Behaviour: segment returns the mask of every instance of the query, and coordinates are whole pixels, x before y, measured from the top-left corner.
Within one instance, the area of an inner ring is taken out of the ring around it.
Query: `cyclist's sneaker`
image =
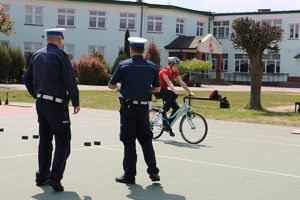
[[[172,137],[176,136],[175,135],[171,128],[169,130],[169,135]]]

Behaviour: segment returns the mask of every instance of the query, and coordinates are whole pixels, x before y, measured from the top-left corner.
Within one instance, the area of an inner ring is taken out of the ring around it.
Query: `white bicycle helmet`
[[[182,61],[177,57],[168,57],[168,61],[169,63],[174,65],[175,64],[179,65],[178,64]]]

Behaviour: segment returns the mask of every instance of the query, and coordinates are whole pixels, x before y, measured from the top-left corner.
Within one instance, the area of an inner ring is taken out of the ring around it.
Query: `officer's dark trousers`
[[[159,169],[156,166],[156,161],[155,154],[152,143],[152,136],[153,134],[150,128],[149,121],[149,111],[147,105],[121,105],[120,111],[121,123],[120,139],[124,145],[124,152],[123,167],[125,174],[125,176],[130,177],[134,177],[136,174],[136,164],[137,160],[136,147],[136,139],[138,140],[142,148],[144,159],[148,167],[147,170],[148,174],[154,173],[158,173]]]
[[[172,115],[180,108],[176,101],[178,95],[173,92],[173,91],[166,89],[162,88],[160,92],[156,94],[155,93],[156,97],[163,99],[164,103],[163,110],[167,112],[172,108],[172,112],[171,115]]]
[[[65,169],[66,161],[70,153],[70,147],[71,133],[70,128],[69,113],[68,108],[66,104],[56,103],[57,102],[41,99],[37,99],[36,106],[38,117],[40,141],[39,139],[38,155],[39,171],[37,172],[36,181],[43,181],[48,178],[49,178],[55,181],[59,181],[63,178],[63,174]],[[52,158],[52,152],[53,148],[52,144],[53,136],[55,137],[55,149],[51,172],[50,170]]]

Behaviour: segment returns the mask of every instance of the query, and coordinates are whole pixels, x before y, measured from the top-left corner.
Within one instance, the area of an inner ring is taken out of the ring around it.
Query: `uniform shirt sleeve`
[[[79,92],[76,81],[73,69],[72,70],[72,66],[67,54],[64,54],[63,64],[62,69],[62,78],[67,91],[72,103],[72,104],[74,107],[79,106]]]
[[[110,80],[110,84],[114,85],[121,81],[121,66],[120,63],[112,76]]]
[[[32,61],[33,55],[32,57],[29,64],[24,73],[22,77],[22,79],[28,91],[33,98],[36,98],[36,95],[34,91],[33,76],[33,68]]]

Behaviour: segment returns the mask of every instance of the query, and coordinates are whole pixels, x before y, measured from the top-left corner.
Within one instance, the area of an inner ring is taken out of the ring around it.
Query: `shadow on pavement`
[[[82,198],[75,192],[68,191],[60,192],[56,192],[49,186],[41,187],[44,191],[43,193],[40,193],[32,196],[33,199],[40,200],[92,200],[92,197],[88,196],[83,196]]]
[[[145,188],[139,185],[127,185],[129,188],[130,192],[131,193],[126,196],[130,199],[137,200],[143,199],[144,200],[155,200],[153,199],[162,200],[183,200],[187,199],[183,196],[175,194],[166,193],[163,189],[162,185],[158,183],[153,183],[155,184],[150,185]]]
[[[199,149],[203,147],[213,147],[211,146],[204,145],[198,144],[190,144],[186,142],[175,141],[171,140],[159,140],[157,139],[153,141],[155,141],[162,142],[166,144],[175,146],[180,147],[185,147],[193,149]]]

